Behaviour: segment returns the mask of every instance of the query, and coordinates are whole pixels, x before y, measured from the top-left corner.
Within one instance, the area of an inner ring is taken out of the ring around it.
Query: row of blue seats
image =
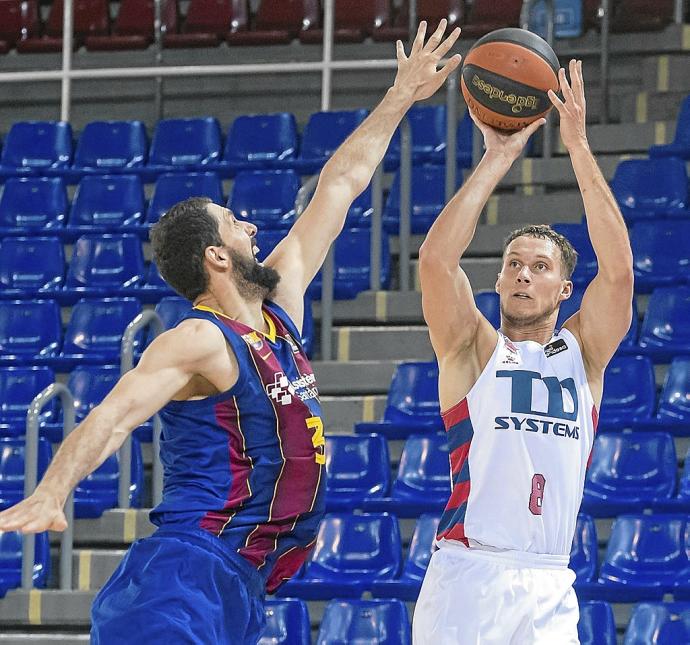
[[[14,123],[7,134],[0,159],[0,176],[17,176],[34,174],[64,176],[72,182],[87,174],[135,172],[150,178],[165,172],[214,169],[228,177],[240,170],[270,168],[291,168],[305,174],[317,172],[345,139],[369,115],[366,109],[349,111],[319,112],[311,115],[300,138],[294,115],[287,113],[242,116],[233,121],[224,144],[221,126],[216,118],[163,119],[157,123],[150,146],[144,124],[139,121],[97,121],[86,125],[74,150],[72,128],[68,122],[34,121]],[[444,162],[446,143],[446,106],[416,106],[408,112],[412,138],[413,160],[417,162]],[[458,124],[457,137],[458,160],[465,168],[471,165],[472,143],[472,122],[467,114]],[[386,165],[390,170],[400,163],[401,137],[398,129],[394,135],[385,158]]]

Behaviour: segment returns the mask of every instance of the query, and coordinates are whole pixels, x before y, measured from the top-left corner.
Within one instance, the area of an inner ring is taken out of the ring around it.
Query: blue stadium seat
[[[85,126],[77,143],[72,170],[77,175],[96,173],[108,173],[131,172],[144,166],[147,154],[148,142],[145,126],[142,121],[97,121],[89,123]]]
[[[438,165],[412,166],[411,189],[411,205],[410,224],[411,234],[423,234],[427,232],[434,221],[445,205],[445,167]],[[383,215],[384,228],[388,233],[395,234],[399,233],[400,211],[400,173],[398,172],[395,177],[386,202]]]
[[[373,596],[378,597],[391,597],[406,601],[415,601],[418,596],[424,576],[430,560],[440,518],[439,515],[424,514],[420,516],[417,522],[401,577],[399,579],[378,581],[373,586]]]
[[[384,437],[377,435],[360,436],[340,435],[326,437],[326,459],[327,487],[326,506],[328,511],[345,511],[362,508],[366,500],[373,498],[381,498],[388,494],[390,483],[390,463],[387,443]]]
[[[376,433],[384,434],[388,439],[403,439],[414,433],[443,431],[444,427],[440,415],[440,409],[438,397],[438,365],[434,362],[407,362],[399,365],[393,377],[389,391],[383,420],[379,422],[364,422],[355,424],[355,432],[359,434]]]
[[[74,490],[74,518],[99,518],[104,511],[118,506],[119,466],[119,455],[115,453],[106,459],[98,468],[79,483]],[[132,436],[131,447],[132,451],[131,472],[131,482],[129,490],[129,498],[131,506],[135,508],[141,507],[144,479],[143,461],[140,442],[136,437]]]
[[[17,300],[15,301],[0,301],[0,365],[17,365],[45,363],[46,359],[54,357],[59,347],[61,338],[61,328],[60,309],[54,300],[43,300],[25,301]]]
[[[135,295],[144,303],[157,303],[161,298],[177,296],[177,294],[163,278],[160,273],[156,264],[152,261],[147,268],[144,282],[139,284],[139,289]]]
[[[599,429],[605,430],[629,428],[637,424],[641,424],[651,419],[655,409],[656,392],[654,368],[649,358],[642,356],[616,356],[610,362],[605,372],[603,396],[599,413]]]
[[[25,367],[6,367],[0,368],[0,436],[20,436],[25,434],[27,411],[33,399],[47,387],[56,381],[53,371],[45,366],[29,366]],[[56,406],[54,400],[47,404],[40,414],[40,423],[41,427],[56,420]]]
[[[311,645],[310,622],[307,606],[302,600],[291,598],[276,600],[266,600],[265,607],[266,626],[257,645]]]
[[[322,620],[317,639],[317,645],[343,645],[347,644],[370,645],[411,645],[411,634],[409,614],[404,603],[398,600],[332,600],[327,606]]]
[[[612,607],[609,603],[601,601],[580,602],[580,617],[578,625],[578,634],[581,645],[617,645],[616,625]]]
[[[318,172],[334,152],[356,127],[360,125],[368,115],[368,110],[359,109],[351,111],[318,112],[311,115],[303,131],[300,155],[290,165],[305,174]]]
[[[577,266],[571,279],[576,287],[581,287],[586,286],[596,275],[598,270],[598,266],[595,254],[591,242],[586,224],[570,223],[553,225],[554,230],[567,238],[578,253]]]
[[[590,515],[583,513],[579,513],[577,519],[576,527],[571,548],[570,557],[569,568],[575,572],[576,576],[575,584],[576,588],[581,584],[591,582],[595,580],[597,571],[598,549],[596,527],[594,520]]]
[[[58,232],[63,226],[68,208],[67,195],[62,178],[42,178],[11,178],[6,181],[0,200],[0,235],[18,235],[49,234],[54,231]]]
[[[451,493],[450,465],[447,438],[439,433],[434,435],[412,435],[407,438],[402,454],[397,475],[392,487],[392,510],[400,517],[415,517],[425,512],[441,512],[445,506]]]
[[[656,362],[668,362],[677,356],[690,353],[690,327],[687,323],[690,318],[690,286],[681,286],[677,287],[662,287],[655,290],[650,297],[640,333],[639,346]]]
[[[685,284],[690,278],[690,252],[685,241],[690,237],[690,221],[656,221],[636,223],[631,232],[631,244],[634,258],[635,290],[639,293],[650,293],[655,287]]]
[[[146,172],[157,174],[176,171],[201,171],[213,166],[220,160],[222,149],[222,135],[219,123],[215,117],[195,118],[164,119],[158,122],[152,139]]]
[[[496,329],[500,328],[501,321],[500,314],[500,296],[495,291],[489,290],[482,290],[474,293],[475,305],[484,316]]]
[[[634,609],[625,633],[624,645],[647,645],[651,643],[655,645],[679,645],[683,643],[690,643],[690,602],[676,602],[674,603],[640,603]]]
[[[406,114],[410,127],[412,142],[412,160],[416,165],[428,162],[445,163],[447,113],[445,105],[424,105],[412,107]],[[399,166],[401,151],[401,138],[400,129],[397,128],[392,138],[384,159],[387,168],[391,169]]]
[[[84,297],[102,297],[130,292],[144,281],[144,258],[139,238],[129,234],[118,235],[110,234],[102,235],[84,235],[77,240],[67,274],[64,291],[70,294],[74,300]]]
[[[266,171],[248,171],[239,173],[235,178],[231,194],[228,200],[227,206],[238,219],[243,219],[255,224],[258,228],[277,229],[287,229],[294,223],[295,215],[295,200],[300,187],[300,181],[298,176],[293,170],[270,170]]]
[[[187,300],[179,296],[170,296],[162,299],[155,307],[155,311],[161,318],[166,330],[171,329],[183,314],[191,308],[191,303]]]
[[[309,600],[318,599],[327,599],[337,596],[343,598],[359,598],[364,591],[370,590],[376,580],[397,578],[401,569],[401,546],[398,522],[395,517],[386,513],[369,513],[358,515],[344,513],[326,515],[320,524],[314,551],[302,578],[293,579],[284,584],[278,592],[278,596],[293,596]]]
[[[690,564],[688,558],[689,535],[686,515],[620,515],[614,522],[605,557],[601,567],[599,579],[601,587],[598,593],[604,599],[621,602],[630,602],[640,600],[661,600],[664,593],[676,592],[690,585]]]
[[[474,127],[475,127],[470,115],[469,110],[466,110],[464,115],[458,125],[456,136],[456,149],[458,164],[459,168],[463,168],[467,169],[472,168]]]
[[[140,177],[136,175],[96,175],[84,177],[80,182],[74,197],[66,232],[75,232],[77,236],[86,233],[117,232],[133,228],[136,230],[142,221],[145,210],[144,192]]]
[[[660,397],[657,415],[658,420],[665,425],[687,424],[690,420],[690,358],[675,358],[668,369]]]
[[[581,36],[583,32],[582,0],[556,0],[554,4],[554,37],[559,38],[576,38]],[[543,0],[539,0],[531,5],[529,15],[529,30],[545,38],[547,33],[547,17],[546,4]]]
[[[680,478],[678,487],[679,499],[686,503],[690,501],[690,448],[685,457],[683,471]]]
[[[657,219],[661,217],[677,217],[686,218],[690,217],[690,210],[688,210],[688,182],[685,164],[682,160],[675,158],[662,158],[658,159],[642,159],[626,160],[619,163],[611,183],[611,187],[626,221],[632,223],[642,220]]]
[[[369,184],[365,190],[358,196],[352,204],[348,212],[345,225],[346,229],[370,227],[371,219],[373,213],[372,194],[371,184]]]
[[[236,118],[229,130],[224,150],[222,165],[234,172],[243,170],[264,169],[284,167],[297,156],[298,136],[296,120],[293,114],[283,113],[240,116]]]
[[[8,590],[21,586],[22,544],[22,535],[18,532],[0,532],[0,598],[4,597]],[[36,534],[34,563],[32,575],[33,584],[34,588],[45,588],[50,572],[50,548],[48,532]]]
[[[18,237],[16,238],[6,238],[0,242],[0,298],[10,298],[51,297],[59,290],[63,283],[65,271],[65,261],[63,247],[59,239],[52,237]]]
[[[591,464],[586,477],[582,509],[597,517],[613,517],[624,512],[639,512],[644,509],[655,508],[656,502],[665,502],[673,496],[676,488],[676,472],[677,464],[675,446],[671,435],[659,432],[640,432],[636,433],[598,435],[595,440]]]
[[[71,126],[68,122],[45,121],[14,122],[7,134],[0,158],[0,176],[14,176],[21,175],[42,174],[52,171],[59,173],[68,168],[72,155],[73,139]]]
[[[304,304],[304,313],[302,325],[302,333],[301,342],[305,352],[309,358],[312,358],[315,336],[315,328],[312,304],[311,300],[305,295]]]
[[[93,408],[100,403],[116,384],[120,376],[120,367],[115,365],[105,366],[76,366],[69,375],[68,387],[74,396],[75,419],[76,424],[82,422]]]
[[[371,275],[371,233],[370,229],[350,229],[342,232],[335,242],[334,267],[334,299],[353,299],[359,293],[370,289]],[[382,235],[380,288],[384,289],[388,288],[390,280],[390,252],[388,236]],[[322,272],[319,271],[307,290],[309,297],[316,300],[321,298],[322,280]]]
[[[81,299],[74,306],[66,329],[63,350],[60,356],[61,367],[79,364],[111,364],[119,362],[122,336],[126,327],[141,311],[141,304],[136,298],[106,298],[97,300]],[[137,337],[134,347],[136,351],[141,346],[141,338]]]
[[[221,182],[217,174],[210,172],[202,173],[166,174],[159,177],[156,183],[153,196],[150,202],[146,221],[149,225],[156,223],[165,212],[178,202],[191,197],[209,197],[215,204],[223,205],[224,200]]]
[[[0,437],[0,511],[18,503],[24,498],[25,448],[25,438]],[[39,436],[38,451],[38,481],[40,481],[48,466],[52,457],[52,452],[50,444],[45,438]]]
[[[665,145],[655,145],[650,147],[649,152],[649,156],[653,158],[662,157],[678,157],[685,160],[690,160],[690,94],[682,102],[677,120],[675,135],[673,142]]]

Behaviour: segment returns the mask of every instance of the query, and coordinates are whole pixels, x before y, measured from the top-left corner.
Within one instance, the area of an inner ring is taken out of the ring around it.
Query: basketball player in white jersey
[[[588,229],[598,262],[598,273],[585,292],[580,310],[555,331],[560,303],[570,297],[576,254],[568,241],[544,225],[518,230],[508,239],[496,285],[501,307],[501,329],[497,332],[475,307],[471,285],[457,262],[470,244],[483,206],[543,119],[516,133],[506,135],[478,122],[487,149],[475,172],[443,210],[419,251],[424,314],[440,368],[439,396],[450,449],[452,492],[438,529],[436,544],[415,610],[413,630],[415,645],[513,645],[577,643],[578,604],[572,586],[575,576],[567,567],[602,395],[604,369],[630,326],[633,289],[632,255],[624,220],[588,146],[585,125],[585,101],[581,62],[570,61],[571,87],[562,68],[558,74],[563,102],[552,92],[550,98],[560,116],[560,133],[571,160],[584,203]]]

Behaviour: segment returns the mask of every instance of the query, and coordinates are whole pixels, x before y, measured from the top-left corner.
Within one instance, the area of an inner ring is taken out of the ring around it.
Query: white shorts
[[[441,548],[432,555],[415,609],[413,623],[413,644],[419,645],[575,645],[579,643],[577,628],[579,617],[578,602],[572,585],[576,575],[567,567],[568,558],[511,552],[498,552],[466,548],[462,545],[442,544]]]

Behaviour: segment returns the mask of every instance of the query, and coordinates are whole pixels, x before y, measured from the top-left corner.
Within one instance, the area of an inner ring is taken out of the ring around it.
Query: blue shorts
[[[97,645],[136,643],[175,645],[180,644],[221,644],[253,645],[259,640],[265,624],[264,605],[264,582],[256,570],[238,556],[229,555],[216,537],[201,530],[170,529],[161,528],[152,536],[133,543],[120,565],[95,598],[92,608],[91,643]]]

